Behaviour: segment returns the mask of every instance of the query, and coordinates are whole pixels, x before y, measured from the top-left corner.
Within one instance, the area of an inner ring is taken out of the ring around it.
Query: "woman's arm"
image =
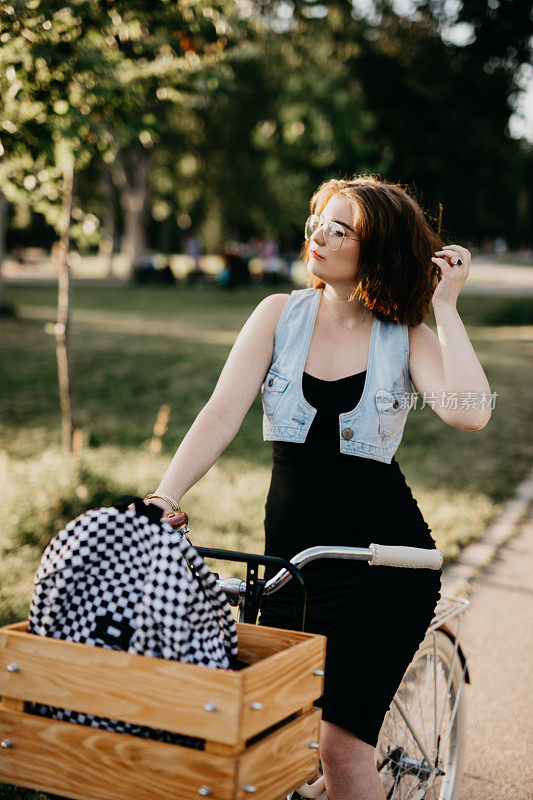
[[[451,245],[438,252],[450,259],[450,264],[443,258],[433,258],[441,267],[443,276],[434,293],[432,301],[437,329],[437,335],[424,323],[409,329],[410,358],[409,367],[413,383],[418,392],[431,400],[430,404],[437,415],[451,426],[465,431],[482,429],[488,422],[491,415],[491,394],[488,380],[475,352],[456,307],[456,299],[468,275],[470,260],[470,251],[457,245]],[[463,265],[455,266],[456,257],[463,259]]]
[[[278,320],[288,298],[289,294],[274,294],[263,299],[250,316],[239,333],[221,373],[211,397],[196,418],[177,450],[155,493],[160,491],[169,495],[179,502],[184,494],[208,471],[238,432],[243,420],[262,384],[272,360],[274,335]],[[162,500],[156,504],[168,510],[168,505]]]
[[[409,330],[410,350],[409,368],[414,386],[439,417],[451,426],[463,430],[479,430],[487,424],[491,415],[490,387],[483,369],[477,357],[458,312],[456,308],[436,307],[435,313],[438,335],[424,323]],[[464,407],[460,407],[467,396],[471,401]]]

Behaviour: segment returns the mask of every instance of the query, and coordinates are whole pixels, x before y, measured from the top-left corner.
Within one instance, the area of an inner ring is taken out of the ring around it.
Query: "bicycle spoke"
[[[453,784],[453,774],[456,752],[456,741],[450,739],[455,729],[456,715],[465,673],[458,677],[457,670],[451,672],[450,667],[457,663],[457,642],[450,657],[450,645],[445,646],[446,658],[444,662],[434,640],[426,644],[426,652],[420,654],[409,667],[385,718],[378,744],[378,765],[388,800],[418,800],[423,796],[425,800],[448,800],[450,788]],[[414,731],[424,749],[424,754],[414,736]],[[411,730],[405,718],[410,720]]]

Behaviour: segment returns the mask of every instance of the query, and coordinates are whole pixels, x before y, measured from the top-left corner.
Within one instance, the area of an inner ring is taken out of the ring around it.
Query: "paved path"
[[[468,707],[467,752],[460,800],[531,800],[533,794],[533,511],[531,507],[529,513],[519,525],[517,534],[509,540],[480,576],[471,581],[469,595],[471,605],[465,615],[460,636],[468,659],[472,683],[466,686]]]
[[[504,296],[533,296],[533,267],[523,266],[505,262],[505,255],[500,262],[493,258],[480,256],[473,256],[468,279],[464,286],[462,291],[467,294],[496,294]]]

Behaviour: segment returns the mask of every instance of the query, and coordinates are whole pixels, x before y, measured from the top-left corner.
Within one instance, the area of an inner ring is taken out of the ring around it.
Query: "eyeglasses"
[[[341,246],[345,237],[359,241],[358,237],[348,236],[344,227],[340,224],[332,221],[326,220],[315,214],[311,214],[307,219],[305,225],[305,241],[309,240],[321,223],[322,223],[325,242],[328,247],[333,250],[338,250]]]

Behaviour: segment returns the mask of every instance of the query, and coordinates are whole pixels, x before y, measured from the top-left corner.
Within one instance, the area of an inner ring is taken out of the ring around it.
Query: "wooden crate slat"
[[[81,800],[123,800],[128,797],[144,800],[179,798],[183,800],[197,800],[200,786],[210,786],[212,800],[245,800],[250,794],[244,790],[247,784],[256,787],[255,800],[270,800],[300,785],[316,773],[318,766],[318,750],[309,748],[310,742],[319,741],[321,709],[314,709],[286,724],[254,744],[237,757],[231,758],[59,721],[40,718],[0,708],[0,737],[12,739],[13,748],[0,750],[0,774],[4,782],[64,795]]]
[[[327,641],[325,636],[317,636],[285,651],[278,653],[254,664],[244,671],[245,688],[244,693],[242,727],[243,735],[246,739],[295,712],[323,695],[324,676],[312,674],[315,668],[323,671]],[[251,703],[260,703],[262,708],[258,710]]]
[[[238,642],[238,658],[251,664],[306,641],[313,639],[317,635],[308,632],[294,631],[272,627],[237,622]]]
[[[252,795],[255,800],[272,800],[304,783],[318,771],[318,750],[309,748],[310,742],[318,742],[320,733],[321,709],[316,708],[302,715],[250,747],[241,755],[237,779],[237,800],[248,800]],[[256,786],[256,791],[251,795],[244,790],[246,784]]]
[[[14,742],[12,749],[0,749],[0,775],[3,782],[63,795],[80,800],[123,800],[128,797],[137,800],[176,800],[199,800],[198,789],[204,785],[213,786],[211,800],[232,800],[235,795],[235,760],[209,753],[60,721],[47,719],[0,708],[0,739],[9,738]]]
[[[10,631],[15,632],[27,632],[29,624],[28,620],[24,620],[5,626],[2,630]]]
[[[221,670],[70,642],[31,634],[24,631],[2,628],[0,632],[0,696],[31,701],[200,737],[231,744],[241,741],[239,731],[242,675],[240,671]],[[217,705],[217,712],[205,712],[204,705],[212,701]],[[6,665],[15,662],[20,666],[19,672],[7,672]]]

